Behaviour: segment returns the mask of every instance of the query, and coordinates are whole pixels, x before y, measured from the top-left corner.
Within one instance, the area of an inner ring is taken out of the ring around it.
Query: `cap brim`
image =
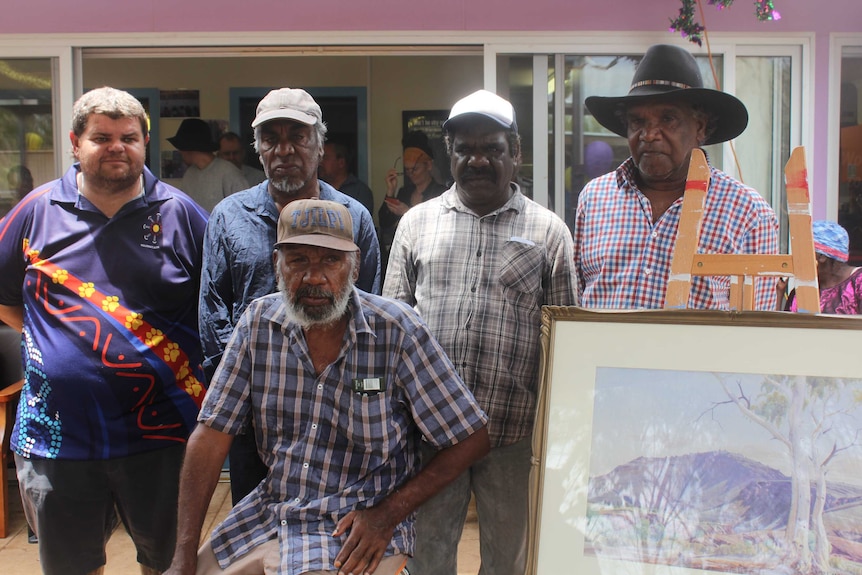
[[[275,247],[286,245],[305,245],[328,248],[340,251],[349,252],[359,251],[359,247],[354,242],[324,234],[304,234],[291,237],[281,241],[276,242]]]
[[[600,124],[614,133],[627,138],[627,130],[621,114],[617,111],[626,106],[649,101],[681,100],[696,104],[716,115],[715,130],[703,144],[708,145],[719,143],[733,139],[744,131],[748,123],[748,113],[743,103],[734,96],[720,91],[703,88],[691,88],[676,90],[664,90],[652,93],[648,91],[638,94],[619,97],[607,97],[591,96],[586,98],[585,106]]]
[[[318,120],[315,116],[299,111],[287,108],[281,108],[272,110],[259,115],[254,119],[251,125],[253,129],[266,122],[278,119],[286,119],[296,121],[303,124],[311,126],[316,124]]]

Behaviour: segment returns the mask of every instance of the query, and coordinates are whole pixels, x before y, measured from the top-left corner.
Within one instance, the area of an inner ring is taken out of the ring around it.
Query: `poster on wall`
[[[442,126],[448,117],[449,110],[403,110],[402,115],[402,139],[411,131],[420,131],[425,133],[434,154],[434,170],[436,179],[447,186],[451,184],[452,180],[450,165],[443,138]]]
[[[200,98],[198,90],[162,90],[160,93],[160,114],[162,118],[200,117]]]

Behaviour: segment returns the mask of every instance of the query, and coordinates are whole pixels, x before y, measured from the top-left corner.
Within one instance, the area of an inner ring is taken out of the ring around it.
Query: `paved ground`
[[[17,484],[12,482],[7,486],[11,503],[10,536],[0,540],[0,575],[41,575],[38,555],[38,545],[28,543],[27,530],[17,489]],[[107,547],[107,561],[105,575],[135,575],[139,573],[131,540],[121,527],[114,534]],[[471,506],[459,549],[459,575],[476,575],[479,565],[478,550],[478,530],[475,513]],[[217,487],[210,506],[204,526],[204,532],[208,534],[214,526],[226,515],[230,508],[229,483],[221,482]]]

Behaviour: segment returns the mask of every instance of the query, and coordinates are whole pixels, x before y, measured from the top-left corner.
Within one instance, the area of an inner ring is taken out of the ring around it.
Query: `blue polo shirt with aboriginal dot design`
[[[25,381],[11,442],[15,452],[25,457],[92,460],[121,457],[184,443],[192,429],[205,391],[197,322],[197,304],[203,236],[208,214],[182,192],[159,181],[145,168],[142,193],[109,219],[77,191],[76,176],[80,169],[77,163],[60,179],[33,190],[0,221],[0,305],[24,307],[22,345]]]

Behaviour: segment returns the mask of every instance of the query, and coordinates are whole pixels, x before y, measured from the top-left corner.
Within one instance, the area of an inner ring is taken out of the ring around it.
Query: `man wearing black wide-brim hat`
[[[240,170],[231,163],[215,156],[218,144],[213,137],[210,125],[204,120],[197,118],[188,118],[183,120],[175,135],[167,139],[181,154],[183,162],[187,167],[179,187],[210,213],[217,203],[229,195],[249,187],[248,183]]]
[[[600,124],[628,140],[631,156],[614,171],[589,182],[579,196],[574,230],[575,258],[582,306],[597,308],[663,308],[692,149],[731,140],[744,131],[749,116],[743,103],[727,93],[705,88],[695,58],[682,47],[656,44],[648,49],[636,70],[628,95],[619,97],[587,97],[585,105]],[[698,247],[698,253],[772,254],[778,251],[778,224],[773,210],[758,192],[711,166]],[[728,309],[730,277],[694,277],[688,308]],[[755,308],[772,310],[774,303],[773,281],[755,280]]]

